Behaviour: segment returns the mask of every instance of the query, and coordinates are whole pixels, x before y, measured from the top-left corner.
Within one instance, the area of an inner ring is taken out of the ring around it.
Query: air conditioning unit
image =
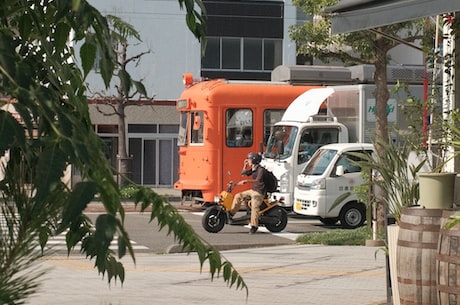
[[[387,82],[392,83],[401,82],[411,84],[423,84],[425,77],[425,70],[424,66],[420,65],[413,65],[407,66],[401,65],[399,66],[387,66]],[[374,77],[375,67],[372,65],[359,65],[347,67],[351,72],[352,79],[359,83],[374,83]],[[428,68],[426,78],[427,76],[430,83],[432,80],[432,70]],[[437,76],[437,82],[440,81],[440,76]]]
[[[307,84],[312,85],[336,85],[351,84],[352,79],[350,70],[344,67],[330,66],[322,66],[300,65],[291,66],[279,65],[271,72],[271,82],[287,82],[294,85],[303,85]]]

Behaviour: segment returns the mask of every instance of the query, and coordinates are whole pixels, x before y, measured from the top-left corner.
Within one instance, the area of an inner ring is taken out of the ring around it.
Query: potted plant
[[[408,98],[402,109],[407,118],[407,121],[412,122],[410,129],[411,136],[407,137],[412,150],[421,158],[425,160],[425,167],[416,173],[419,184],[419,205],[426,208],[435,209],[447,209],[453,206],[456,173],[448,171],[447,165],[452,161],[455,156],[454,147],[460,135],[459,131],[456,127],[458,120],[457,110],[451,110],[447,102],[443,107],[436,97],[441,95],[438,91],[437,87],[433,86],[432,92],[430,97],[424,104],[412,97]],[[424,120],[430,124],[423,122]]]
[[[391,286],[393,301],[395,305],[400,303],[397,281],[396,264],[396,253],[399,228],[399,223],[402,209],[407,206],[417,205],[419,198],[419,186],[417,182],[416,175],[425,165],[425,160],[422,158],[417,158],[417,154],[412,151],[412,145],[409,139],[402,140],[398,142],[386,142],[380,139],[376,139],[375,145],[379,145],[384,153],[380,156],[368,156],[362,164],[363,173],[370,173],[368,183],[374,191],[373,197],[375,201],[382,205],[386,211],[389,218],[394,220],[395,224],[387,226],[386,237],[387,244],[385,250],[389,258]]]

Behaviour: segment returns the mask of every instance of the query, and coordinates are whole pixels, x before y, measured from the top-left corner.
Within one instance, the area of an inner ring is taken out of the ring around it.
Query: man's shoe
[[[257,232],[258,228],[259,227],[251,226],[249,233],[250,234],[255,234]]]

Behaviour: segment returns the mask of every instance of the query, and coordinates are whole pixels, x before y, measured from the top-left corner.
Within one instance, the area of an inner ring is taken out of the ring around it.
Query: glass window
[[[263,53],[264,65],[263,69],[266,70],[272,70],[276,67],[282,64],[282,41],[280,40],[270,40],[266,39],[265,41],[264,39],[264,49]]]
[[[207,41],[205,55],[202,59],[202,69],[240,70],[257,71],[268,71],[272,70],[277,66],[282,64],[282,39],[243,38],[235,37],[207,37]]]
[[[244,52],[243,59],[244,63],[243,70],[262,70],[262,39],[254,39],[244,38]]]
[[[222,69],[241,69],[241,48],[240,46],[241,42],[240,38],[222,38]]]
[[[285,111],[285,109],[266,109],[268,110],[264,110],[264,127],[263,132],[264,136],[263,140],[263,144],[266,145],[270,136],[272,129],[275,123],[281,121],[281,119]]]
[[[312,129],[304,129],[300,138],[298,156],[298,164],[301,164],[307,162],[321,145],[315,143],[313,135]]]
[[[207,39],[206,46],[205,55],[202,59],[202,64],[203,68],[212,69],[219,69],[221,68],[220,59],[221,57],[220,38],[212,37],[208,37]]]
[[[118,153],[118,137],[101,137],[102,141],[104,142],[103,151],[106,158],[109,162],[113,168],[117,168],[117,159],[116,157]]]
[[[204,143],[204,119],[203,112],[192,112],[191,115],[191,135],[190,139],[191,144],[200,144]]]
[[[253,114],[251,109],[241,109],[228,109],[226,112],[226,142],[227,146],[232,147],[248,147],[253,145]]]
[[[277,158],[284,159],[288,158],[292,154],[296,136],[298,128],[291,126],[276,126],[273,128],[273,132],[267,144],[267,147],[265,155],[268,158]]]
[[[97,125],[97,133],[101,134],[102,133],[109,133],[107,134],[114,133],[118,133],[118,125]]]
[[[350,173],[357,173],[361,172],[361,167],[358,163],[364,161],[360,156],[354,155],[352,154],[357,154],[357,153],[361,154],[365,153],[366,154],[370,154],[373,152],[365,151],[350,151],[352,152],[347,152],[341,155],[340,156],[335,165],[334,169],[331,174],[331,176],[334,176],[336,172],[338,166],[343,166],[345,174]]]
[[[129,124],[128,127],[128,132],[131,133],[156,133],[157,131],[157,125],[151,124]]]
[[[180,124],[179,128],[177,145],[180,146],[185,146],[187,143],[187,132],[188,122],[189,112],[180,112]]]
[[[177,133],[178,131],[178,125],[176,124],[160,124],[159,129],[159,133]]]
[[[327,149],[325,150],[319,150],[318,153],[314,154],[311,160],[307,163],[305,168],[304,169],[301,173],[305,175],[321,175],[325,172],[331,161],[337,153],[337,150]]]

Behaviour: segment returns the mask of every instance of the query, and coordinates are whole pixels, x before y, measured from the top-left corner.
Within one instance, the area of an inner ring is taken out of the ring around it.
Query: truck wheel
[[[212,206],[207,209],[204,214],[202,218],[202,225],[204,229],[208,232],[213,233],[217,233],[222,230],[226,222],[227,218],[226,214],[224,210],[224,209],[219,206]]]
[[[322,216],[319,220],[325,225],[334,225],[338,222],[338,218],[322,218]]]
[[[341,211],[339,217],[341,226],[346,229],[354,229],[359,227],[363,225],[366,217],[365,210],[365,205],[356,203],[351,203],[344,206]]]

